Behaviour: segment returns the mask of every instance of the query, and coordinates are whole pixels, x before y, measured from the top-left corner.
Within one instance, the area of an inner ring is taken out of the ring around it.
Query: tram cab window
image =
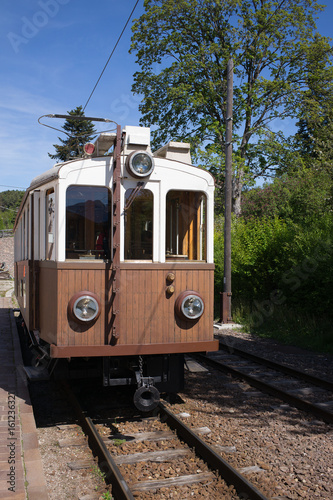
[[[144,189],[140,190],[128,189],[125,194],[125,260],[152,260],[153,248],[153,195],[151,191]]]
[[[166,260],[171,260],[180,261],[191,260],[206,261],[206,198],[204,194],[199,192],[183,191],[172,190],[167,194],[166,203]]]
[[[110,259],[110,251],[111,205],[111,195],[109,189],[105,187],[87,186],[79,186],[75,185],[67,187],[66,198],[66,259]]]
[[[45,251],[46,249],[46,260],[55,260],[55,196],[54,189],[52,188],[46,192],[46,243],[45,241],[46,246]]]

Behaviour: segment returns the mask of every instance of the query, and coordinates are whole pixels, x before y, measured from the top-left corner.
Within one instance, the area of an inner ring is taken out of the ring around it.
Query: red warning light
[[[94,144],[90,143],[86,143],[84,146],[84,150],[87,155],[92,155],[94,153],[95,149],[95,148]]]

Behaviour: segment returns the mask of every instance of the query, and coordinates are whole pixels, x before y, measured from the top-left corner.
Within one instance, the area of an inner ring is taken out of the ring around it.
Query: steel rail
[[[267,498],[249,482],[235,469],[218,455],[215,451],[170,411],[160,402],[158,408],[161,420],[167,424],[171,429],[175,429],[179,437],[187,444],[195,450],[196,454],[202,458],[212,470],[217,470],[222,478],[229,484],[234,486],[240,498],[249,498],[253,500],[267,500]],[[105,478],[108,483],[112,485],[112,494],[118,500],[135,500],[129,486],[123,477],[118,467],[107,448],[97,429],[91,419],[85,415],[77,399],[68,383],[64,382],[62,385],[72,407],[84,432],[87,436],[90,447],[99,459],[100,470],[105,473]]]
[[[84,432],[88,438],[89,446],[98,458],[101,471],[105,474],[105,480],[112,485],[112,495],[118,500],[134,500],[134,497],[127,483],[123,477],[118,467],[107,448],[90,417],[86,417],[76,397],[68,384],[65,381],[62,385]]]
[[[161,403],[159,403],[159,410],[162,421],[167,423],[169,427],[176,430],[179,437],[187,444],[195,450],[196,454],[200,456],[212,470],[217,470],[222,478],[229,484],[234,486],[240,498],[249,498],[252,500],[267,500],[267,498],[249,482],[235,469],[221,457],[206,443]]]
[[[231,346],[228,346],[220,341],[219,344],[220,350],[227,351],[230,355],[234,354],[243,358],[248,359],[265,366],[289,375],[299,378],[303,380],[319,387],[324,388],[328,390],[333,392],[333,383],[329,381],[289,367],[285,365],[281,364],[281,365],[268,359],[257,356],[253,354]]]
[[[228,373],[247,382],[252,386],[272,396],[276,397],[301,410],[311,413],[317,417],[330,424],[333,423],[333,413],[319,406],[304,399],[302,399],[286,391],[281,390],[275,386],[262,381],[257,377],[247,374],[242,371],[227,365],[220,361],[217,361],[201,354],[196,354],[192,356],[199,359],[214,368],[225,373]]]

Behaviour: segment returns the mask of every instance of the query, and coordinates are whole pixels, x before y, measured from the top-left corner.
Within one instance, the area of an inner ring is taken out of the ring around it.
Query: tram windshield
[[[109,189],[105,187],[87,186],[82,186],[74,185],[68,187],[66,194],[66,259],[110,259],[110,238],[111,216],[111,195]]]
[[[144,189],[137,191],[132,189],[128,189],[125,194],[125,245],[124,254],[126,260],[152,260],[153,248],[153,195],[150,190]]]
[[[168,192],[166,200],[166,260],[184,261],[185,260],[193,260],[206,261],[206,197],[203,193],[197,192],[172,190]]]

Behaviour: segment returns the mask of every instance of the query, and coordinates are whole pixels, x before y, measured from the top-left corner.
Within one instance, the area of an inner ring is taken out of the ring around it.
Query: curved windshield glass
[[[66,259],[110,259],[110,238],[111,216],[111,195],[109,189],[105,187],[87,186],[81,186],[75,185],[67,187],[66,198]]]
[[[152,260],[153,248],[153,195],[151,191],[144,189],[140,190],[128,189],[125,194],[125,260]]]

